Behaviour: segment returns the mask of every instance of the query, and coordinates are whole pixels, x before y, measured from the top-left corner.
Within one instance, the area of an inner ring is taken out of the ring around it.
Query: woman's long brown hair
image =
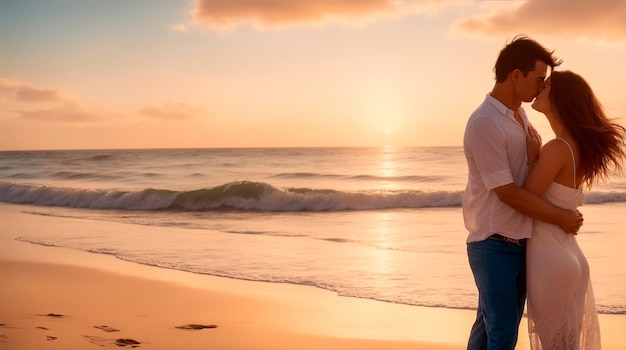
[[[583,175],[583,180],[589,189],[598,180],[606,180],[611,174],[622,171],[622,165],[625,155],[625,128],[607,117],[602,106],[596,97],[588,83],[580,76],[570,71],[554,71],[551,75],[550,100],[557,117],[575,140],[579,148],[580,156],[580,165],[579,170]]]

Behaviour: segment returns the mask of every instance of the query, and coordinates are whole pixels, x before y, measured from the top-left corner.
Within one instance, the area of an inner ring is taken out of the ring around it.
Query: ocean
[[[43,230],[36,234],[11,233],[20,241],[111,255],[123,260],[165,268],[246,280],[307,285],[332,291],[340,295],[404,304],[448,308],[475,309],[477,293],[467,261],[461,204],[467,173],[463,150],[459,147],[429,147],[415,148],[377,147],[373,148],[267,148],[34,151],[3,151],[0,156],[0,206],[18,206],[23,213],[98,222],[118,222],[126,228],[115,232],[83,230]],[[590,263],[599,313],[626,314],[626,234],[626,176],[616,176],[586,194],[586,204],[581,209],[586,221],[577,238]]]

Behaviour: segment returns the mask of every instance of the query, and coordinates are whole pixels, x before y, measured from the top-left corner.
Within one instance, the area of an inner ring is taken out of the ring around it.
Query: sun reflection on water
[[[380,160],[381,188],[389,190],[392,189],[397,189],[398,187],[394,180],[398,175],[399,164],[398,163],[396,157],[397,152],[393,146],[383,146],[381,152],[380,156]]]

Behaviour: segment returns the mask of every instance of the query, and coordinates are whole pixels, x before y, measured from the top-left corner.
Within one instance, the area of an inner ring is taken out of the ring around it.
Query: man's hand
[[[582,213],[576,209],[576,211],[572,210],[564,210],[560,220],[559,226],[567,233],[570,233],[576,235],[583,224],[584,219]]]

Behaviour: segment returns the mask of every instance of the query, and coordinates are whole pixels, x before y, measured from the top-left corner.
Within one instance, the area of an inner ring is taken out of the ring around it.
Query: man
[[[567,232],[577,232],[583,220],[578,213],[557,208],[522,187],[528,172],[527,155],[527,139],[530,133],[536,133],[528,121],[524,111],[521,107],[522,102],[531,102],[543,87],[548,68],[558,66],[561,62],[534,40],[524,36],[516,38],[502,49],[495,65],[496,82],[491,92],[468,120],[464,138],[464,149],[468,167],[468,181],[463,200],[463,212],[465,225],[469,233],[467,239],[468,258],[479,293],[477,317],[470,334],[468,349],[514,349],[517,341],[518,327],[523,313],[526,295],[525,274],[525,240],[532,236],[533,218],[560,226]]]

